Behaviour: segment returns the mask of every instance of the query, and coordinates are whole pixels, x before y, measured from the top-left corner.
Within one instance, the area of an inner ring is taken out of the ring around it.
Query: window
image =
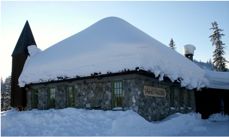
[[[37,90],[35,90],[31,92],[31,107],[33,108],[37,108],[38,104],[38,94]]]
[[[114,82],[114,93],[116,97],[123,97],[124,95],[122,83],[121,81],[117,81],[119,82]]]
[[[184,106],[184,91],[179,90],[179,98],[180,104],[179,102],[181,108],[182,107]]]
[[[175,101],[174,103],[175,96],[174,98],[175,94],[174,96],[175,92],[174,94],[175,91],[174,88],[171,87],[170,92],[170,107],[174,107],[175,105]]]
[[[123,99],[124,97],[123,84],[121,81],[117,81],[113,83],[113,97],[112,101],[113,107],[123,107]]]
[[[67,97],[68,106],[73,107],[75,106],[75,96],[74,92],[73,87],[68,87],[67,95],[68,99]]]
[[[51,99],[55,99],[55,89],[53,88],[51,89],[50,90],[50,97]]]
[[[188,104],[187,102],[188,107],[192,107],[192,100],[191,95],[192,97],[192,92],[190,91],[187,92],[188,96],[187,94],[188,98],[187,96]]]
[[[55,88],[51,88],[49,91],[49,107],[51,108],[55,108],[55,101],[56,93],[54,92],[56,92]]]

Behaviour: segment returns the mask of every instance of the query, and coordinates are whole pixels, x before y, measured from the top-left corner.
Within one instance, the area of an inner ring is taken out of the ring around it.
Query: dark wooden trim
[[[155,75],[151,72],[143,70],[129,70],[127,71],[114,73],[102,74],[97,74],[97,73],[94,75],[82,77],[78,77],[78,76],[74,78],[65,78],[58,80],[44,81],[46,82],[30,83],[25,86],[27,87],[35,85],[45,85],[55,83],[68,82],[72,82],[78,80],[83,80],[95,78],[98,79],[102,79],[106,77],[116,76],[125,75],[134,74],[138,74],[152,78],[154,78],[158,80],[159,78],[160,77],[155,77]],[[172,83],[174,84],[179,85],[181,84],[177,81],[172,82],[168,77],[164,77],[163,83],[164,82]]]

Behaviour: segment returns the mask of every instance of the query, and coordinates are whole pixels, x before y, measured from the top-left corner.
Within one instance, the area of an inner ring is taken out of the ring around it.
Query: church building
[[[12,80],[11,105],[21,110],[39,109],[43,110],[52,108],[59,109],[69,107],[91,109],[114,110],[124,110],[131,109],[149,121],[160,120],[176,112],[184,113],[196,111],[196,93],[208,86],[209,81],[204,70],[202,69],[192,61],[194,52],[187,52],[186,57],[171,49],[122,19],[115,17],[109,17],[99,21],[82,31],[70,37],[65,39],[42,51],[37,47],[30,27],[28,22],[26,22],[12,55]],[[193,48],[190,44],[187,48]],[[224,87],[228,91],[228,87]]]

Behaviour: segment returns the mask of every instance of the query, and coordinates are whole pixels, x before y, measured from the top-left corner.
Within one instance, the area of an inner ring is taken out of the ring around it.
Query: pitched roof
[[[208,83],[206,87],[208,88],[219,89],[223,89],[227,90],[225,89],[229,90],[229,72],[219,72],[215,71],[205,70],[206,71],[205,75],[208,80]]]
[[[28,52],[27,47],[30,45],[36,45],[36,43],[33,36],[30,26],[28,22],[27,20],[22,31],[16,45],[12,54],[12,56],[14,56],[20,54],[27,54],[28,56]]]
[[[113,17],[109,17],[99,21],[86,29],[62,41],[39,53],[26,59],[26,63],[19,79],[20,86],[31,83],[37,83],[40,81],[56,80],[59,76],[73,78],[77,76],[83,77],[88,76],[95,72],[101,72],[101,74],[105,74],[108,72],[116,73],[126,69],[132,70],[138,67],[144,70],[152,72],[162,80],[164,76],[169,77],[172,81],[179,80],[182,86],[190,88],[198,88],[203,87],[205,82],[204,71],[194,63],[177,52],[171,49],[129,23],[119,18]]]

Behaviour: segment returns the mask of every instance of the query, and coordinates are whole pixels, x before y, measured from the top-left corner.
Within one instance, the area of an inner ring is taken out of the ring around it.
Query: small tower
[[[24,88],[19,87],[18,83],[18,79],[23,69],[25,61],[26,61],[27,57],[29,54],[27,48],[28,46],[32,45],[36,45],[36,43],[35,41],[30,27],[28,21],[26,21],[26,22],[18,40],[16,45],[12,54],[12,64],[11,83],[11,105],[12,107],[16,107],[20,110],[26,107],[26,93]]]
[[[188,45],[184,45],[184,47],[185,57],[186,57],[191,60],[193,61],[194,51],[195,50],[196,50],[195,46],[194,46],[190,44],[186,44]]]

